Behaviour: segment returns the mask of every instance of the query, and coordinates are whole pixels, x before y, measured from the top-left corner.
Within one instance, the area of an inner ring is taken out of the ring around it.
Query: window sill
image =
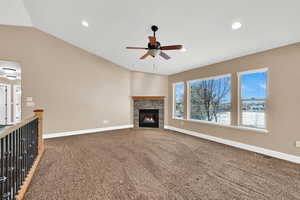
[[[178,120],[186,120],[184,118],[174,117],[171,119]]]
[[[171,119],[176,120],[180,120],[189,122],[193,122],[203,124],[208,124],[208,125],[224,127],[229,128],[241,130],[254,131],[252,132],[263,133],[269,133],[269,131],[265,129],[253,128],[252,127],[238,126],[229,125],[219,124],[212,122],[197,120],[188,119],[178,118],[174,118],[174,117]]]

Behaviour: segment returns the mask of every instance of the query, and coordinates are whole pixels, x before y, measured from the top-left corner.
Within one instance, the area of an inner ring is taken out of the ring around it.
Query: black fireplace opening
[[[159,110],[157,109],[140,109],[139,112],[139,127],[144,127],[159,128]]]

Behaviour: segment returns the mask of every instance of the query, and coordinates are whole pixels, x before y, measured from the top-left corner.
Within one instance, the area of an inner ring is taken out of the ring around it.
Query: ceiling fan
[[[150,36],[148,37],[149,41],[148,46],[147,48],[139,47],[125,47],[128,49],[137,49],[148,50],[146,54],[145,54],[139,59],[144,59],[148,57],[148,56],[152,56],[153,58],[157,55],[159,54],[162,57],[167,60],[172,58],[161,50],[181,50],[183,49],[183,45],[177,45],[165,46],[161,46],[160,41],[159,43],[156,39],[156,34],[155,34],[158,29],[158,27],[154,25],[150,28],[153,32],[153,36]]]

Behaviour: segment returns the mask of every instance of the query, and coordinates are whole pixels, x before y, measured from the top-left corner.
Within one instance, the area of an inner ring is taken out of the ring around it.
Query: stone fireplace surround
[[[140,128],[139,125],[139,110],[142,109],[158,109],[159,111],[159,128],[163,129],[164,127],[164,96],[134,96],[132,97],[133,101],[133,122],[134,128]]]

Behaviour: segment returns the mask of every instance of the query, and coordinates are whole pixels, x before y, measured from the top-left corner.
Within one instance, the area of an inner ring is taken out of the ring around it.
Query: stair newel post
[[[38,109],[34,110],[35,115],[38,116],[38,153],[39,153],[43,152],[44,148],[43,131],[43,116],[44,110],[42,109]]]

